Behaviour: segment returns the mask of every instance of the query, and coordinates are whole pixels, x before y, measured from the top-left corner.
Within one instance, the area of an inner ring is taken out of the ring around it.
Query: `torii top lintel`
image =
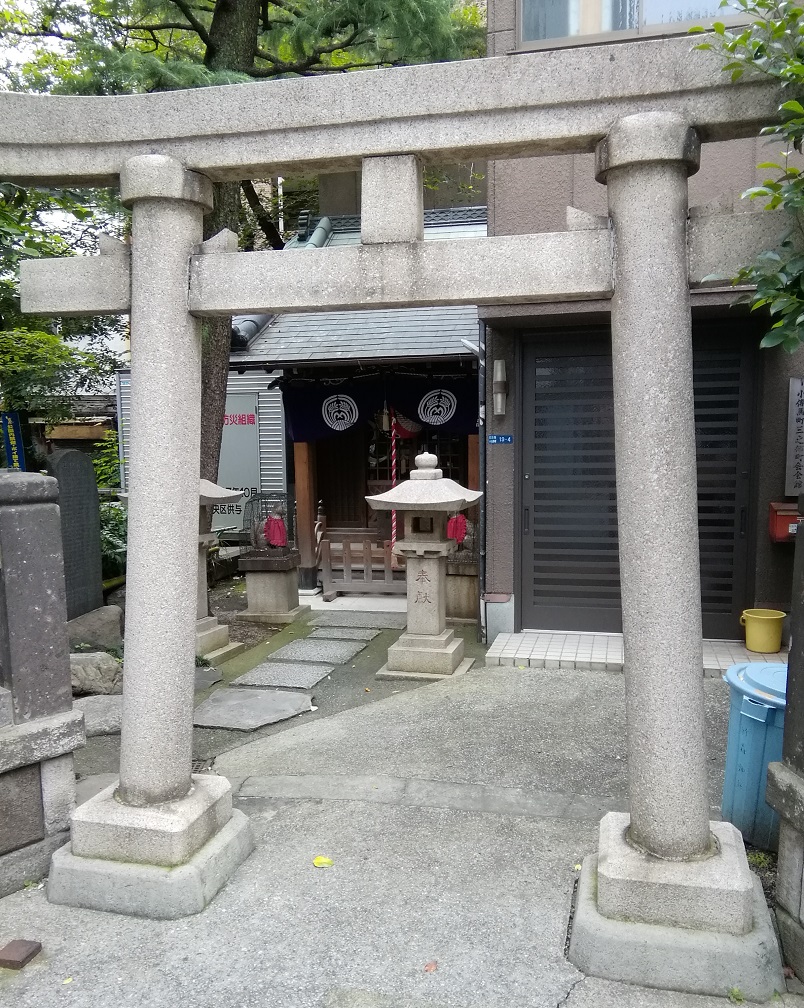
[[[161,152],[214,179],[240,179],[301,171],[341,171],[358,167],[363,156],[416,152],[426,161],[442,163],[480,157],[501,158],[590,151],[620,116],[653,109],[682,114],[704,142],[754,136],[775,114],[781,99],[778,84],[756,75],[730,84],[715,53],[693,51],[688,37],[575,48],[339,75],[169,92],[108,97],[81,97],[0,93],[0,178],[27,183],[116,184],[122,164],[131,156]]]

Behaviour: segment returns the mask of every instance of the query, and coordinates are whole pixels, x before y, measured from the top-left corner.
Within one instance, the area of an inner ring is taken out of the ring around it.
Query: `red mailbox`
[[[798,515],[797,504],[786,502],[771,502],[769,506],[769,534],[772,542],[792,542],[795,538],[799,522],[804,519]]]

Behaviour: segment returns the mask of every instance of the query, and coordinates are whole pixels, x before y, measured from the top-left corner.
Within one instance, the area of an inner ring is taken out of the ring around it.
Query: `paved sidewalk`
[[[237,805],[252,818],[259,847],[204,914],[174,922],[157,923],[49,905],[42,890],[20,892],[0,902],[0,938],[25,937],[42,940],[46,953],[17,976],[0,971],[0,1005],[18,1008],[135,1006],[145,1008],[638,1008],[725,1008],[726,1000],[655,991],[584,978],[563,956],[577,863],[596,846],[597,821],[604,810],[626,807],[623,682],[620,674],[499,668],[475,669],[459,679],[426,686],[258,739],[217,757],[216,770],[229,776],[238,792]],[[721,786],[729,694],[719,680],[704,681],[710,746],[710,796],[716,806]],[[317,854],[332,858],[332,868],[314,868]],[[782,1003],[804,1008],[804,1000],[785,993]]]
[[[485,663],[491,665],[587,671],[623,671],[623,636],[616,633],[591,634],[534,630],[507,634],[498,634],[488,650]],[[787,649],[772,653],[749,652],[741,641],[717,640],[704,639],[703,644],[703,674],[708,677],[720,677],[733,664],[749,662],[787,662]]]

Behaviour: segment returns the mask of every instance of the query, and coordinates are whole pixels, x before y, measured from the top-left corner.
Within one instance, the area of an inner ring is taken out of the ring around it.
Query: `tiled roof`
[[[484,205],[475,207],[456,207],[424,211],[424,240],[444,240],[487,235],[487,209]],[[288,244],[288,248],[297,248],[305,246],[319,225],[323,225],[326,238],[323,242],[317,240],[315,244],[321,246],[334,246],[346,244],[356,244],[360,237],[360,215],[332,215],[321,218],[313,218],[307,224],[305,232],[294,237]]]
[[[477,344],[478,334],[477,309],[473,306],[451,306],[385,310],[309,313],[289,313],[274,318],[258,335],[246,353],[233,355],[232,362],[263,362],[275,365],[332,362],[340,363],[413,358],[471,357],[471,352],[460,342],[462,338]]]

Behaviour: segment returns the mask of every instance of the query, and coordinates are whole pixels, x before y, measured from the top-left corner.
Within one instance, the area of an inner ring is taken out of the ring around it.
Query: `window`
[[[521,39],[524,44],[556,39],[570,39],[580,36],[594,36],[615,32],[634,34],[662,34],[677,30],[682,33],[690,26],[700,23],[710,23],[714,20],[727,20],[739,14],[739,10],[728,7],[721,8],[718,0],[521,0]]]

